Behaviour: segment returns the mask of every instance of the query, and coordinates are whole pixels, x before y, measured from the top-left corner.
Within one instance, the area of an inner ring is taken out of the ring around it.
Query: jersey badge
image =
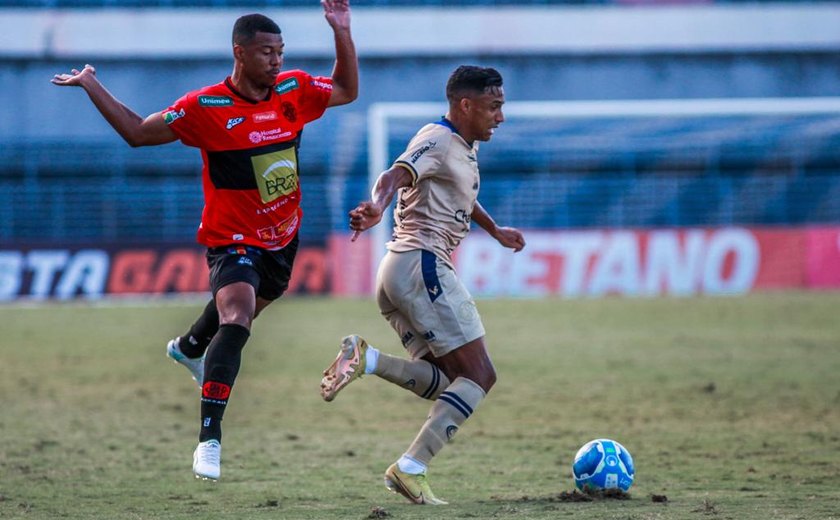
[[[280,105],[284,116],[289,122],[295,122],[297,118],[296,113],[296,109],[293,103],[288,102],[284,102]]]

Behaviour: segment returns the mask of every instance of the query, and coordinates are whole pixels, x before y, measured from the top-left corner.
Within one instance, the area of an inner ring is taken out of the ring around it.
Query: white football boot
[[[217,481],[220,477],[221,446],[218,440],[212,439],[207,441],[199,443],[194,452],[193,459],[193,471],[197,479]]]
[[[179,346],[180,338],[176,338],[169,341],[166,348],[166,355],[176,363],[180,364],[187,368],[198,385],[201,389],[203,382],[205,354],[198,358],[189,358],[182,352]]]

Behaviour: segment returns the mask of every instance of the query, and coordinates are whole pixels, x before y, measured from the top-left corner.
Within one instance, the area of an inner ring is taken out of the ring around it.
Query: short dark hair
[[[276,34],[282,34],[279,26],[272,20],[264,15],[255,13],[242,16],[236,20],[233,28],[232,37],[232,43],[235,45],[244,45],[250,43],[258,32],[262,32]]]
[[[455,69],[449,78],[446,87],[446,93],[447,99],[451,102],[457,102],[459,98],[463,97],[470,93],[479,94],[484,93],[487,89],[495,87],[501,87],[504,83],[501,75],[496,69],[469,65],[462,65]]]

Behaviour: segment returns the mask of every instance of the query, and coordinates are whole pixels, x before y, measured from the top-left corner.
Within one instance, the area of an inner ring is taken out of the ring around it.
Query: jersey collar
[[[261,102],[246,96],[237,90],[233,84],[229,75],[224,81],[225,86],[235,95],[240,98],[247,102],[255,105]],[[272,94],[272,90],[270,88],[269,91],[265,98],[261,101],[266,101],[270,100]]]

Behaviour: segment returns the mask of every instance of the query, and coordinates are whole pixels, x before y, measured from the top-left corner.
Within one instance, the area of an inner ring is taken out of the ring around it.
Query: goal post
[[[814,97],[810,98],[744,98],[581,101],[537,101],[509,102],[504,105],[505,122],[485,149],[492,151],[513,126],[545,125],[545,133],[542,137],[551,138],[552,127],[547,121],[569,122],[591,120],[590,128],[608,120],[616,128],[622,121],[639,123],[659,118],[675,121],[680,119],[707,120],[743,117],[763,118],[763,128],[773,128],[774,118],[820,116],[831,116],[836,124],[831,131],[835,135],[840,134],[840,97]],[[403,150],[392,147],[407,145],[408,140],[423,124],[435,121],[447,111],[446,103],[426,102],[386,102],[372,104],[368,109],[368,189],[372,188],[378,177]],[[371,269],[375,276],[378,263],[385,251],[384,245],[392,232],[392,207],[385,211],[381,223],[371,231]],[[406,140],[397,144],[391,142],[394,129],[397,124],[412,124],[413,131],[398,134]],[[679,135],[670,135],[661,130],[658,142],[668,146],[679,144]],[[738,129],[737,122],[732,123],[731,133],[750,132],[749,128]],[[562,147],[554,147],[550,144],[542,144],[554,154],[562,153]],[[643,135],[645,126],[637,125],[636,132]],[[573,135],[575,127],[567,127],[563,130]],[[591,149],[591,153],[597,154],[601,149]],[[479,158],[480,169],[485,163]]]

